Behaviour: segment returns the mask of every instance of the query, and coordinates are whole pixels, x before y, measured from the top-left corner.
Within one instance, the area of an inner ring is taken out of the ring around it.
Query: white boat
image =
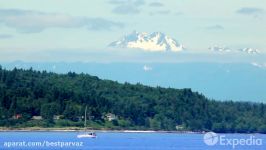
[[[85,130],[84,132],[77,135],[78,138],[96,138],[97,136],[95,132],[87,132],[86,129],[86,124],[87,114],[86,116],[87,112],[87,107],[86,105],[85,114],[85,120],[84,124]]]
[[[98,136],[93,132],[87,132],[85,133],[80,134],[76,137],[81,138],[95,138]]]

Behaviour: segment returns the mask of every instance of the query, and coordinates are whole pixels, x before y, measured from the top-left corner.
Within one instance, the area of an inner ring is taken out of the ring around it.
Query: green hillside
[[[27,70],[17,69],[7,70],[0,67],[0,127],[71,127],[69,126],[83,127],[84,113],[85,107],[88,106],[87,118],[89,127],[96,129],[138,129],[147,130],[176,130],[207,131],[211,130],[217,132],[238,132],[242,133],[251,132],[257,132],[266,133],[266,105],[258,103],[238,102],[227,101],[223,102],[211,100],[196,92],[193,92],[189,89],[178,89],[146,86],[139,84],[120,83],[108,80],[103,80],[96,77],[85,74],[77,74],[73,72],[66,74],[58,74],[45,72],[35,71],[31,69]]]

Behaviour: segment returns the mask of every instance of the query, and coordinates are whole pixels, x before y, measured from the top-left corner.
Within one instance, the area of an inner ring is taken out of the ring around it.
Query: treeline
[[[7,70],[0,67],[0,126],[5,127],[12,127],[47,126],[51,127],[56,126],[77,126],[82,127],[85,107],[88,106],[87,117],[90,126],[96,128],[129,129],[169,130],[182,130],[203,131],[228,132],[251,133],[255,132],[266,133],[266,105],[261,103],[237,102],[227,101],[223,102],[211,100],[196,92],[193,92],[189,89],[179,89],[145,86],[141,84],[132,84],[126,83],[122,84],[108,80],[102,80],[97,77],[86,74],[78,74],[71,72],[64,74],[59,74],[42,71],[27,70],[19,69]],[[109,113],[118,117],[110,121],[106,120],[105,115]],[[42,116],[42,120],[33,120],[34,116]],[[53,116],[61,116],[56,121]]]

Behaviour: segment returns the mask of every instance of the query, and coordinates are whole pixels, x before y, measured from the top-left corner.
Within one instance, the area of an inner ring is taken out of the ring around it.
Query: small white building
[[[35,120],[42,120],[42,116],[32,116],[32,119]]]
[[[61,115],[54,115],[53,118],[54,120],[58,120],[64,117]]]
[[[184,126],[182,125],[176,125],[176,130],[183,130],[184,128]]]
[[[116,120],[117,118],[117,116],[116,115],[111,113],[107,113],[105,116],[108,121]]]

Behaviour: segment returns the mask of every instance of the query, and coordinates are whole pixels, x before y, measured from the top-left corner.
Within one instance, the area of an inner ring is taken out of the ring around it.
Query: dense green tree
[[[58,111],[59,106],[55,103],[46,103],[48,104],[43,104],[41,107],[41,116],[49,122],[52,123],[53,121],[54,114],[55,116]]]
[[[88,107],[87,114],[88,125],[97,128],[101,128],[108,127],[118,129],[142,129],[165,130],[175,130],[177,125],[182,125],[182,130],[203,131],[201,130],[220,132],[257,132],[266,133],[266,105],[263,103],[258,103],[209,100],[201,94],[194,92],[190,89],[179,89],[145,86],[139,83],[135,84],[125,83],[123,84],[108,80],[102,80],[97,77],[84,74],[77,74],[73,72],[62,74],[49,73],[45,71],[34,71],[32,68],[28,70],[18,69],[9,70],[3,69],[0,65],[0,126],[32,126],[36,125],[45,126],[51,126],[55,125],[64,126],[83,126],[85,105]],[[110,122],[105,119],[108,113],[116,114],[117,120]],[[39,115],[43,116],[44,120],[36,123],[32,123],[31,117]],[[61,115],[64,120],[58,120],[54,122],[53,115]],[[13,116],[18,114],[23,117],[15,120]]]
[[[64,111],[63,114],[65,118],[70,120],[75,121],[79,120],[83,114],[81,114],[81,107],[78,105],[69,101],[67,103]]]

